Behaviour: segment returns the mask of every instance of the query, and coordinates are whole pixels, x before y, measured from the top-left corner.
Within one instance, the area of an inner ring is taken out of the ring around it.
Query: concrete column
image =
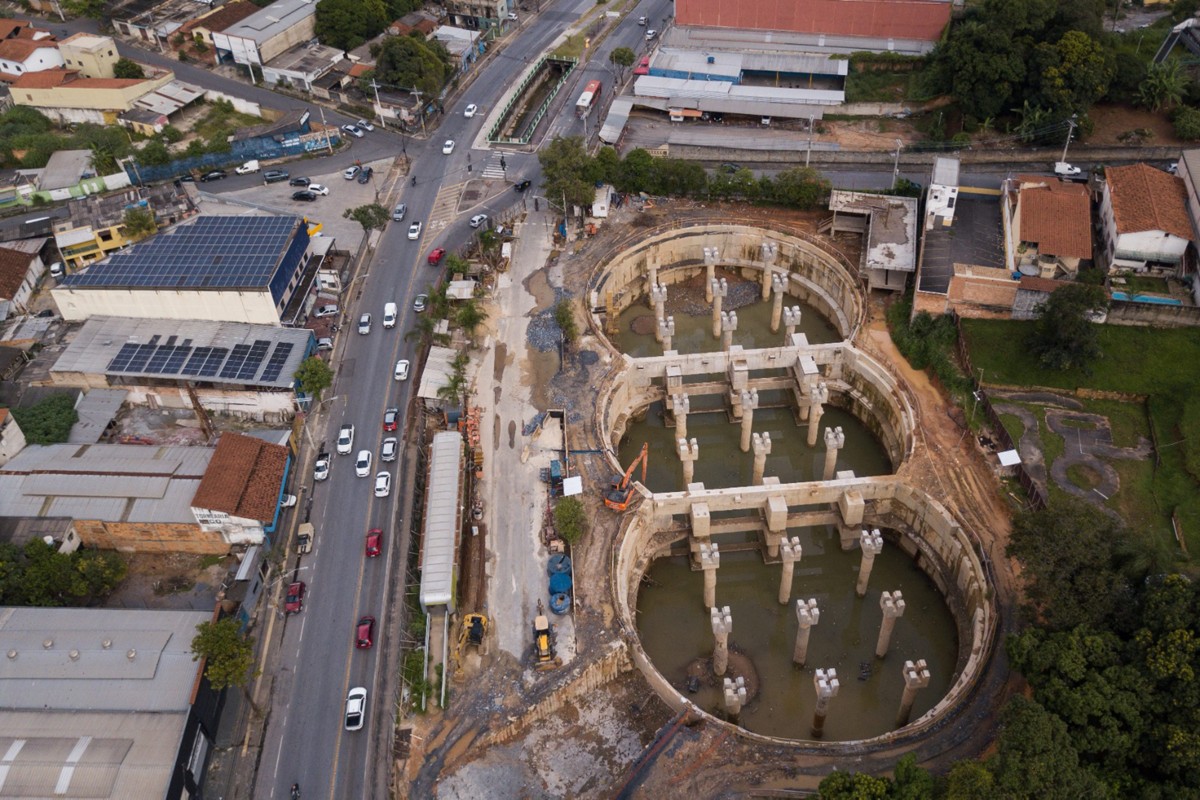
[[[877,528],[870,531],[862,529],[860,537],[860,546],[862,553],[858,578],[856,588],[857,597],[865,597],[867,587],[875,556],[881,552],[883,547],[882,535]]]
[[[827,386],[823,381],[815,384],[810,392],[809,401],[808,430],[807,443],[809,447],[816,447],[820,419],[823,414],[823,406],[828,400],[830,394]]]
[[[723,678],[723,688],[726,711],[731,721],[736,722],[747,699],[747,691],[745,687],[745,679],[739,675],[735,680],[728,678]]]
[[[786,284],[782,275],[775,273],[772,277],[772,288],[774,292],[774,296],[771,315],[770,329],[773,333],[778,332],[783,308],[783,300],[785,292]]]
[[[896,722],[896,729],[908,724],[917,691],[928,686],[930,679],[930,673],[927,667],[926,661],[922,659],[915,662],[906,660],[903,669],[903,676],[905,685]]]
[[[690,410],[690,397],[685,393],[679,393],[672,396],[672,408],[675,420],[675,424],[676,436],[681,439],[687,438],[687,416]]]
[[[680,437],[677,441],[678,454],[683,467],[684,487],[693,482],[694,472],[694,463],[698,458],[699,451],[697,439],[693,438],[690,441]]]
[[[651,251],[647,257],[648,292],[652,292],[655,287],[659,285],[658,278],[658,258],[655,252]]]
[[[719,259],[719,250],[715,247],[704,247],[703,250],[706,268],[706,275],[705,286],[706,302],[712,303],[714,298],[712,290],[713,282],[715,279],[715,268]]]
[[[838,452],[844,445],[845,441],[843,430],[840,426],[833,428],[826,428],[824,434],[826,452],[822,480],[827,481],[832,480],[835,472]]]
[[[704,592],[703,596],[705,608],[714,608],[716,604],[715,597],[715,580],[716,572],[720,565],[720,555],[717,543],[702,542],[700,546],[699,560],[704,579]]]
[[[710,608],[710,619],[715,639],[715,645],[713,657],[713,663],[714,675],[723,676],[727,670],[728,662],[728,638],[732,628],[732,618],[729,606],[725,606],[719,609],[715,607]]]
[[[721,318],[722,302],[728,291],[728,281],[724,278],[711,280],[709,285],[712,296],[713,322],[713,338],[721,338]]]
[[[778,253],[778,245],[773,242],[765,242],[760,246],[764,268],[761,281],[762,287],[762,292],[761,299],[764,300],[768,299],[772,284],[772,268],[775,263]]]
[[[675,333],[675,324],[673,315],[672,315],[659,322],[657,326],[658,330],[658,339],[662,344],[664,354],[672,350],[672,339]]]
[[[733,334],[737,329],[738,325],[737,311],[730,311],[721,313],[722,341],[722,348],[726,353],[731,349]]]
[[[807,658],[807,652],[811,627],[818,624],[820,612],[814,597],[807,600],[797,600],[795,609],[798,623],[798,627],[793,656],[794,664],[801,667],[805,665]]]
[[[664,320],[664,309],[667,298],[667,287],[658,284],[651,286],[650,294],[650,298],[656,322],[655,327],[656,340],[662,342],[661,330]]]
[[[769,432],[752,433],[752,447],[754,455],[752,485],[762,485],[764,476],[766,456],[771,453],[772,444]]]
[[[785,605],[789,604],[793,580],[795,563],[801,559],[802,551],[799,537],[792,537],[783,539],[780,545],[780,555],[782,564],[781,577],[778,598],[780,604]]]
[[[890,639],[896,620],[904,614],[905,606],[901,591],[898,590],[890,593],[885,591],[881,594],[880,605],[883,615],[881,626],[876,648],[876,657],[881,659],[885,656],[890,643]]]
[[[817,696],[817,700],[812,727],[812,737],[818,739],[822,738],[824,726],[828,711],[830,700],[838,694],[840,686],[837,676],[836,669],[831,668],[827,670],[817,669],[814,675],[814,686]]]
[[[752,389],[741,393],[741,432],[740,447],[743,452],[749,452],[750,448],[753,419],[753,412],[757,407],[759,400],[757,390]]]
[[[785,330],[785,343],[790,342],[795,332],[801,321],[801,308],[798,306],[793,306],[782,310],[783,322]]]

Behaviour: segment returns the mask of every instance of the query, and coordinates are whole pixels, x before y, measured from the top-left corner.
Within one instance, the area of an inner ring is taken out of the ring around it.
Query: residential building
[[[0,320],[6,319],[16,313],[27,313],[32,296],[46,269],[40,254],[41,242],[35,240],[31,242],[16,242],[0,245]]]
[[[485,46],[478,31],[452,26],[438,26],[435,30],[432,37],[441,43],[450,55],[454,66],[457,72],[465,72],[485,50]]]
[[[124,402],[153,408],[194,409],[197,405],[209,412],[268,422],[284,422],[293,418],[296,409],[295,374],[301,362],[315,351],[316,343],[309,329],[214,321],[96,316],[85,322],[48,370],[52,386],[87,388],[89,397],[101,388],[124,389]]]
[[[260,544],[274,531],[279,515],[284,486],[291,464],[291,457],[287,447],[269,443],[259,438],[226,431],[217,443],[210,466],[192,500],[192,512],[204,532],[219,532],[223,539],[233,544]]]
[[[330,72],[337,63],[343,59],[343,51],[317,43],[305,43],[287,51],[272,59],[263,66],[263,81],[269,85],[287,84],[299,90],[310,91],[314,82]]]
[[[81,272],[64,277],[52,292],[59,310],[67,321],[82,321],[94,316],[120,316],[142,318],[196,319],[278,325],[293,298],[303,299],[302,280],[309,281],[311,252],[307,223],[299,217],[247,216],[205,216],[158,235]]]
[[[3,767],[5,797],[163,798],[173,800],[199,796],[222,709],[223,694],[214,691],[203,676],[204,661],[194,659],[190,646],[199,624],[213,619],[213,612],[133,609],[7,607],[0,610],[0,635],[7,657],[0,679],[0,714],[4,722],[4,736],[10,741]]]
[[[53,152],[38,176],[36,186],[39,191],[52,191],[72,187],[87,178],[93,177],[95,173],[92,163],[92,154],[91,150],[61,150]]]
[[[276,0],[276,2],[220,32],[213,30],[212,35],[218,62],[260,66],[297,45],[313,39],[315,32],[315,17],[316,3],[311,0]]]
[[[412,11],[392,23],[386,31],[390,36],[406,36],[416,31],[429,38],[438,24],[437,18],[423,11]]]
[[[448,0],[442,4],[447,18],[452,25],[472,30],[485,30],[498,27],[507,19],[507,14],[516,10],[516,0]]]
[[[1100,203],[1100,219],[1107,266],[1110,273],[1130,271],[1182,276],[1189,268],[1188,250],[1195,234],[1187,205],[1187,190],[1183,179],[1143,163],[1107,168]]]
[[[18,424],[8,408],[0,408],[0,467],[4,466],[17,454],[26,447],[26,439]]]
[[[154,213],[158,226],[169,226],[195,215],[196,209],[189,194],[171,184],[150,187],[134,187],[122,192],[104,195],[91,195],[68,202],[67,207],[70,216],[53,221],[54,238],[68,272],[94,262],[130,245],[130,241],[124,237],[124,217],[128,208],[143,208]]]
[[[63,58],[58,49],[58,44],[51,32],[35,28],[27,21],[0,19],[0,82],[12,82],[24,74],[58,68],[64,66]]]
[[[35,517],[0,517],[0,543],[8,544],[22,549],[31,541],[35,539],[54,544],[58,553],[69,554],[79,549],[81,542],[73,526],[73,521],[67,518],[33,516]]]
[[[1091,202],[1087,185],[1046,176],[1022,175],[1005,182],[1002,207],[1010,234],[1006,239],[1006,265],[1009,271],[1045,278],[1074,278],[1081,265],[1091,264],[1092,256]]]
[[[211,0],[126,0],[116,0],[109,5],[108,14],[113,26],[119,34],[145,44],[147,48],[166,52],[187,24],[212,6]]]
[[[104,78],[110,79],[115,77],[115,65],[121,56],[112,37],[89,33],[77,33],[58,43],[66,68],[79,73],[80,77],[97,79]]]
[[[172,82],[174,77],[171,71],[146,67],[147,78],[141,79],[93,78],[82,76],[81,72],[69,69],[55,69],[26,74],[12,83],[11,96],[14,104],[33,107],[52,119],[64,124],[91,123],[102,125],[116,124],[120,114],[133,108],[138,99]]]
[[[171,41],[172,48],[176,50],[187,50],[190,56],[211,63],[216,62],[216,51],[213,36],[213,32],[221,32],[237,24],[258,12],[260,8],[248,0],[233,0],[210,10],[198,17],[183,24],[179,32],[185,39],[183,45],[176,45],[174,36]],[[197,48],[197,43],[202,43],[204,48]]]

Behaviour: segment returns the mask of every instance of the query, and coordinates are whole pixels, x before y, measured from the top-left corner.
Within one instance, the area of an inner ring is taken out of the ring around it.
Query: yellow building
[[[69,271],[104,258],[110,253],[128,246],[133,242],[125,237],[123,223],[102,227],[86,224],[78,227],[73,222],[66,221],[55,226],[55,240]]]
[[[14,104],[34,107],[50,118],[69,123],[91,122],[103,125],[117,124],[117,115],[132,108],[136,100],[170,83],[175,78],[171,71],[165,70],[143,79],[89,78],[74,70],[56,69],[23,75],[11,85],[10,93]]]
[[[115,66],[120,57],[114,40],[110,37],[89,33],[78,33],[65,39],[59,43],[59,51],[63,58],[67,69],[78,71],[84,78],[115,78]]]

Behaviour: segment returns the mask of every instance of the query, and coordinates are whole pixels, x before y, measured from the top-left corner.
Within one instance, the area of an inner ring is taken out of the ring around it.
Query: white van
[[[235,169],[235,172],[240,175],[255,173],[259,172],[261,168],[258,160],[250,160]]]
[[[55,262],[49,266],[49,272],[52,277],[56,279],[61,278],[64,274],[64,267],[62,262]]]
[[[394,328],[396,324],[398,309],[396,302],[389,302],[385,304],[383,316],[383,328]]]

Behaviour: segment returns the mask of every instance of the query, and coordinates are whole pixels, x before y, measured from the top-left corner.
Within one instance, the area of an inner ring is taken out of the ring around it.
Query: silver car
[[[383,440],[380,451],[380,462],[390,462],[396,460],[398,449],[398,441],[396,437],[388,437]]]
[[[362,335],[370,334],[372,318],[370,313],[362,313],[358,322],[358,333]]]

